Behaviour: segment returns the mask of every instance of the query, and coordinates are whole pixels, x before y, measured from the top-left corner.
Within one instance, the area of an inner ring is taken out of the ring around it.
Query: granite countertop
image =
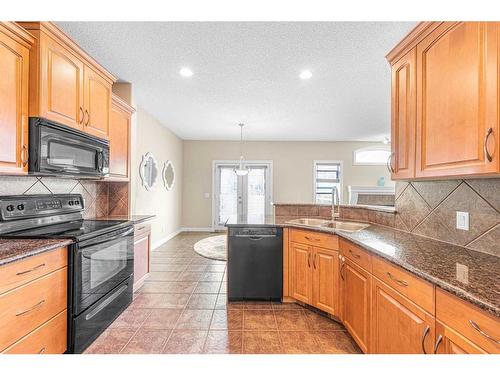
[[[117,215],[115,216],[108,216],[96,218],[96,220],[118,220],[129,221],[134,224],[136,224],[144,222],[153,219],[157,215]]]
[[[72,240],[66,239],[0,239],[0,266],[51,250],[71,244]]]
[[[328,228],[311,228],[307,229],[335,234],[352,242],[428,281],[443,289],[452,293],[464,299],[500,318],[500,258],[495,256],[405,232],[382,226],[371,224],[368,228],[355,232],[336,231]],[[304,226],[289,225],[290,227],[305,228]],[[466,270],[466,276],[460,276],[465,273],[459,269]]]

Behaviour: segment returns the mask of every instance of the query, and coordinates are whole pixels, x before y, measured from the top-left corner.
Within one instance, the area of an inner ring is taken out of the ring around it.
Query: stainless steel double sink
[[[299,226],[307,228],[325,228],[344,231],[349,232],[357,232],[366,228],[370,226],[370,224],[356,222],[352,222],[334,221],[318,219],[310,218],[299,218],[301,219],[296,219],[285,222],[287,224]]]

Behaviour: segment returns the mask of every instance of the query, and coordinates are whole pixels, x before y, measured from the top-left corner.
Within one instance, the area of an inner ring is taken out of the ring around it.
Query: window
[[[314,161],[314,200],[316,204],[332,204],[332,190],[334,186],[337,187],[339,194],[339,198],[341,199],[342,190],[341,185],[341,168],[342,164],[341,161]]]
[[[353,154],[353,165],[386,165],[388,159],[391,153],[391,152],[388,146],[373,146],[371,147],[367,147],[355,150]]]

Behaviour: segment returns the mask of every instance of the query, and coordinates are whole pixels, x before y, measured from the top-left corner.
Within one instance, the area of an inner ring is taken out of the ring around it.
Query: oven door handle
[[[134,228],[133,227],[118,235],[111,237],[107,237],[101,240],[100,241],[101,236],[97,237],[96,240],[91,240],[83,241],[80,245],[80,250],[87,247],[92,246],[98,245],[110,242],[127,236],[134,232]]]
[[[123,285],[118,289],[115,291],[107,298],[99,304],[93,309],[88,313],[86,314],[85,319],[85,320],[89,320],[91,319],[117,298],[126,290],[128,289],[128,283],[124,285]]]

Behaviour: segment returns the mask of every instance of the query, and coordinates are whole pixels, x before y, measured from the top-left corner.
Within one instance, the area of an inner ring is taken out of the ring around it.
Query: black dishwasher
[[[229,301],[254,300],[281,301],[283,280],[283,229],[279,227],[271,227],[267,226],[257,227],[244,226],[236,227],[230,226],[228,230],[227,292]]]

